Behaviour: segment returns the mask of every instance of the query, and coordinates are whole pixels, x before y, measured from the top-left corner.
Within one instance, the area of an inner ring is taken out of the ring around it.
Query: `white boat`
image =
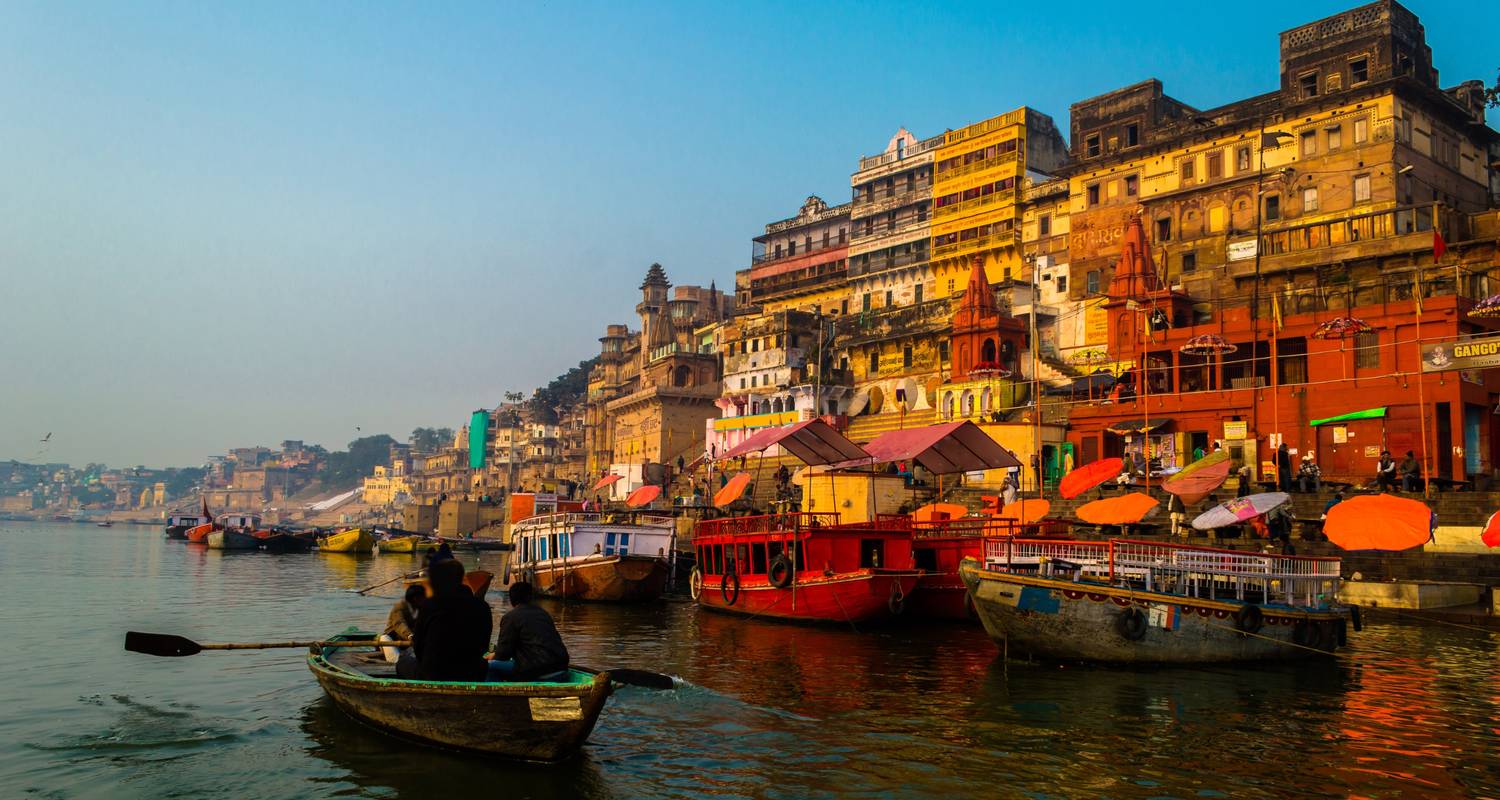
[[[529,517],[512,526],[515,566],[511,573],[531,583],[538,594],[574,600],[617,602],[649,601],[659,598],[669,584],[675,552],[675,519],[636,513],[606,514],[560,513]]]

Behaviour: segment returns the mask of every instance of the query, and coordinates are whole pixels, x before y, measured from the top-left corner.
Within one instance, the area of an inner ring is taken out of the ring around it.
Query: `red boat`
[[[206,544],[207,536],[214,531],[219,530],[219,526],[215,523],[210,522],[191,528],[186,531],[185,537],[188,542],[193,543]]]
[[[697,563],[691,575],[691,595],[704,608],[755,617],[834,623],[861,623],[886,620],[902,614],[923,573],[913,566],[910,532],[866,523],[839,525],[837,514],[789,513],[701,521],[693,532]]]

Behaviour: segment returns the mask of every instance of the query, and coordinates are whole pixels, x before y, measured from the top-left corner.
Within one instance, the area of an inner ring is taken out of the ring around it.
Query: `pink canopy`
[[[822,465],[851,460],[865,459],[867,455],[865,451],[821,420],[814,419],[791,425],[764,429],[752,435],[734,447],[719,456],[720,461],[751,453],[762,451],[774,445],[778,445],[805,463],[811,465]]]
[[[869,459],[847,462],[842,466],[851,466],[860,463],[887,463],[901,461],[914,461],[935,474],[943,474],[1022,466],[1016,456],[996,442],[979,427],[966,420],[886,433],[863,446]]]

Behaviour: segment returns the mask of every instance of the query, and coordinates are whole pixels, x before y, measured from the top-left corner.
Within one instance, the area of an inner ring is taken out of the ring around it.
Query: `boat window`
[[[793,553],[794,566],[798,569],[803,569],[806,562],[803,541],[799,540],[795,542]]]
[[[785,547],[783,542],[777,541],[772,541],[767,544],[767,563],[769,563],[785,552]]]
[[[862,539],[860,548],[862,568],[882,568],[883,541],[879,539]]]
[[[629,538],[630,534],[609,532],[606,536],[605,546],[602,553],[607,556],[614,555],[628,555]]]
[[[722,545],[714,545],[712,548],[712,574],[723,574],[723,558]]]
[[[935,548],[921,548],[914,550],[914,567],[934,573],[937,569],[937,554]]]
[[[617,554],[622,556],[628,553],[630,534],[626,533],[621,533],[619,537],[619,545],[617,550]]]
[[[763,574],[767,572],[767,552],[765,544],[757,543],[752,546],[753,565],[751,572],[759,574]]]
[[[735,557],[736,571],[742,571],[749,568],[751,561],[749,553],[749,543],[741,543],[735,549]]]
[[[541,537],[536,540],[536,544],[538,545],[536,560],[544,560],[548,558],[548,545],[546,537]]]

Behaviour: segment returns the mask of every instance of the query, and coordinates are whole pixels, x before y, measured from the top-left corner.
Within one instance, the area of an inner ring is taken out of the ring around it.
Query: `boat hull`
[[[966,563],[959,570],[983,627],[992,639],[1004,644],[1009,653],[1051,660],[1074,660],[1116,663],[1202,663],[1302,659],[1332,654],[1344,635],[1345,616],[1341,610],[1311,610],[1269,605],[1258,606],[1263,622],[1249,637],[1236,630],[1236,615],[1249,604],[1188,597],[980,569],[976,564]],[[1139,638],[1128,638],[1123,618],[1132,608],[1141,611],[1147,621]]]
[[[218,529],[211,523],[197,526],[189,529],[185,532],[185,539],[192,543],[205,543],[208,536]]]
[[[725,587],[720,576],[710,576],[696,598],[700,606],[713,611],[774,619],[824,623],[862,623],[887,621],[907,612],[906,601],[911,598],[921,576],[921,572],[866,569],[855,572],[826,576],[814,573],[801,573],[791,588],[775,588],[764,577],[742,578],[737,596],[732,581]]]
[[[261,545],[268,553],[282,553],[307,552],[312,549],[313,542],[310,538],[288,534],[273,534],[260,540]]]
[[[332,535],[319,541],[319,549],[324,552],[353,553],[372,553],[375,542],[374,536],[369,532],[362,529],[357,529]]]
[[[401,537],[395,537],[380,541],[378,546],[381,553],[399,553],[410,554],[415,552],[419,537],[413,536],[405,536]]]
[[[371,676],[340,666],[333,652],[326,658],[322,649],[316,647],[309,653],[308,666],[331,701],[348,715],[388,733],[424,744],[525,761],[557,762],[577,753],[591,732],[612,689],[607,673],[598,673],[574,683],[475,683],[411,681]]]
[[[238,531],[216,531],[208,534],[205,539],[208,549],[231,550],[254,550],[259,548],[261,541],[252,534]]]
[[[165,538],[172,540],[187,540],[187,532],[190,526],[176,525],[165,527]]]
[[[659,599],[666,590],[670,566],[667,560],[652,556],[628,556],[589,557],[567,564],[529,566],[522,572],[538,594],[568,600],[603,602],[645,602]]]

